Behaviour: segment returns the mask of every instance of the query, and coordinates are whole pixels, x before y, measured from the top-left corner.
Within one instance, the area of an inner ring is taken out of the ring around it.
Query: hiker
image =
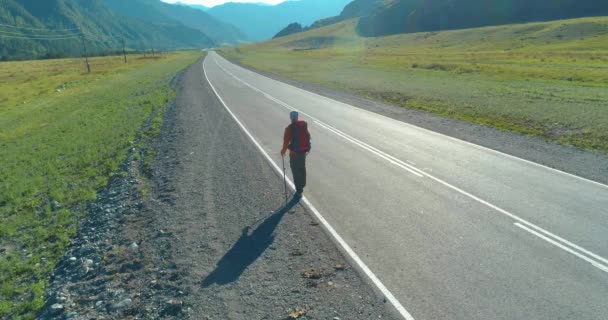
[[[280,154],[284,157],[288,149],[290,150],[290,165],[296,189],[296,193],[294,197],[298,198],[302,197],[303,190],[306,184],[306,157],[311,148],[311,144],[310,142],[311,136],[309,131],[307,122],[300,120],[298,112],[294,111],[290,113],[291,124],[285,129],[283,146]]]

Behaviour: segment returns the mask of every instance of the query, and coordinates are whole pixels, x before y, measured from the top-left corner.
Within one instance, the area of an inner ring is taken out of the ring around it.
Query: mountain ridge
[[[205,12],[209,10],[211,8],[203,5],[200,5],[190,4],[179,2],[175,2],[174,5],[178,5],[185,6],[200,10]]]
[[[364,16],[375,10],[386,2],[386,0],[355,0],[346,5],[339,15],[317,20],[308,27],[304,27],[296,28],[293,23],[289,25],[276,34],[273,38],[281,37],[296,33],[315,29],[334,24],[355,18],[359,18]]]

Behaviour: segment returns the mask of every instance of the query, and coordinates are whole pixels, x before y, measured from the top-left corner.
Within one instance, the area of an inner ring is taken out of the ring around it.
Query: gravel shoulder
[[[371,289],[303,207],[298,205],[291,210],[280,210],[283,205],[283,182],[222,106],[205,80],[199,64],[194,64],[176,80],[178,96],[166,115],[160,137],[153,143],[156,156],[150,168],[144,168],[135,161],[126,162],[128,177],[114,179],[91,207],[91,216],[81,225],[79,233],[57,269],[47,291],[49,298],[40,318],[77,319],[334,319],[396,319],[390,306]]]
[[[401,121],[498,151],[601,183],[608,184],[608,155],[558,143],[545,140],[537,137],[500,130],[494,128],[444,117],[423,111],[395,106],[361,97],[351,93],[311,83],[296,80],[241,64],[238,60],[223,57],[242,67],[265,76],[317,94]]]

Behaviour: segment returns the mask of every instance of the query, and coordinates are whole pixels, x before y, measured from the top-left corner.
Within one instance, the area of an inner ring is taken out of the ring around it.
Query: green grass
[[[423,110],[454,118],[527,134],[608,153],[608,17],[588,18],[439,32],[406,34],[373,38],[361,38],[355,33],[356,19],[263,43],[221,49],[222,54],[254,68],[304,81],[350,91],[360,95],[405,107]]]
[[[44,289],[48,278],[76,230],[78,219],[86,215],[86,203],[96,198],[96,190],[104,186],[126,157],[145,121],[155,112],[152,129],[158,132],[162,118],[160,111],[175,95],[168,83],[176,73],[191,64],[200,56],[200,52],[183,52],[152,59],[132,56],[129,64],[124,64],[121,57],[94,58],[91,62],[93,73],[86,74],[81,60],[72,59],[0,63],[0,207],[0,318],[31,319],[44,303]]]

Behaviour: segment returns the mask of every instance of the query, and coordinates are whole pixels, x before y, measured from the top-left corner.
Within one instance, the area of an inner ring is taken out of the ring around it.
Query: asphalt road
[[[321,215],[347,254],[355,255],[363,273],[385,293],[405,318],[428,319],[608,319],[608,186],[584,179],[439,134],[319,96],[257,74],[232,64],[212,51],[201,65],[201,77],[208,80],[226,106],[276,164],[282,163],[279,153],[284,128],[288,123],[288,110],[300,110],[303,119],[308,121],[312,135],[313,150],[308,159],[308,186],[304,194],[312,207],[311,212]]]

